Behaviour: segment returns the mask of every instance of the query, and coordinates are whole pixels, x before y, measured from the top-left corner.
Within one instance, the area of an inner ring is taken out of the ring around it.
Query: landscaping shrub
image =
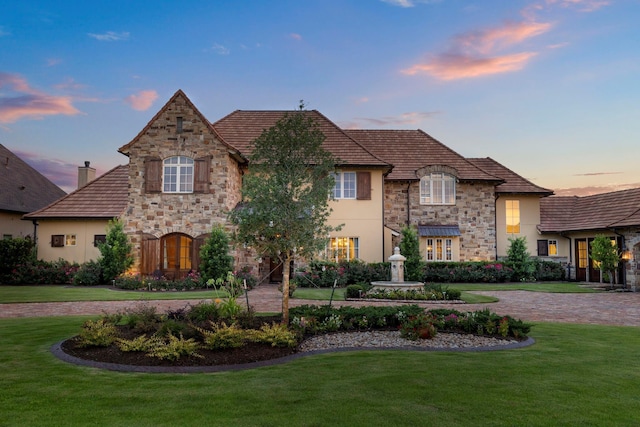
[[[399,246],[400,252],[406,259],[404,264],[406,275],[405,280],[410,281],[420,281],[422,278],[422,271],[421,267],[422,259],[419,248],[419,241],[416,229],[412,227],[404,227],[402,230],[402,239]]]
[[[133,265],[134,259],[131,254],[133,246],[129,241],[128,237],[124,231],[124,225],[119,219],[109,220],[107,228],[106,241],[98,246],[101,254],[99,261],[101,263],[103,275],[106,281],[110,281],[122,274]]]
[[[24,265],[34,261],[34,250],[35,244],[31,239],[25,238],[14,238],[10,239],[4,239],[0,240],[0,265],[0,283],[5,284],[12,284],[16,283],[14,277],[17,270]]]
[[[233,262],[234,258],[229,254],[229,239],[224,229],[220,225],[212,228],[210,235],[200,249],[200,262],[199,269],[202,276],[205,281],[211,279],[215,280],[220,279],[224,279],[227,275],[227,273],[233,270]]]
[[[114,324],[109,322],[104,319],[100,319],[95,321],[91,320],[87,320],[83,325],[79,335],[79,345],[82,347],[89,347],[93,346],[98,347],[106,347],[112,344],[116,339],[116,328]]]
[[[156,335],[152,336],[149,341],[149,347],[146,354],[147,356],[165,360],[175,361],[179,359],[183,356],[186,356],[202,358],[202,356],[196,352],[200,348],[200,344],[192,338],[185,339],[181,334],[178,338],[172,334],[165,335],[167,336]]]
[[[346,288],[345,293],[345,297],[348,298],[361,298],[363,297],[365,293],[365,289],[362,285],[358,284],[354,284],[352,285],[348,285]]]
[[[510,245],[507,251],[507,260],[506,264],[513,270],[511,281],[530,281],[534,280],[534,274],[535,268],[533,260],[527,250],[527,246],[526,237],[509,238]]]
[[[38,260],[33,260],[19,266],[13,273],[10,279],[4,284],[52,285],[64,285],[71,284],[74,276],[79,267],[78,264],[72,263],[62,259],[55,261],[49,262]]]
[[[563,281],[566,277],[566,273],[565,266],[557,262],[544,260],[534,259],[534,273],[536,281]]]
[[[306,305],[290,309],[291,326],[305,334],[316,334],[339,329],[344,331],[379,328],[404,328],[408,330],[423,324],[433,324],[437,332],[442,331],[508,337],[519,339],[525,338],[530,330],[531,326],[523,321],[514,319],[509,316],[501,316],[491,312],[487,309],[474,312],[463,313],[452,309],[435,309],[426,311],[417,305],[413,305],[389,307],[336,307]]]
[[[73,276],[72,284],[78,286],[92,286],[99,285],[104,283],[101,264],[97,261],[92,260],[85,263],[80,266]]]

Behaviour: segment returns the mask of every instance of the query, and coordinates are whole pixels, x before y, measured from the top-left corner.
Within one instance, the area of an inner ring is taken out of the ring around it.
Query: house
[[[34,224],[22,220],[23,215],[41,208],[53,202],[66,194],[64,191],[1,144],[0,145],[0,238],[33,237],[34,229]]]
[[[640,282],[638,261],[640,257],[640,188],[632,189],[580,197],[574,196],[552,196],[543,200],[540,209],[541,220],[538,228],[539,234],[537,255],[541,257],[556,258],[560,257],[570,265],[570,278],[580,281],[600,282],[600,273],[590,255],[590,244],[597,235],[609,236],[622,255],[623,260],[617,273],[617,283],[625,284],[634,290]]]
[[[70,262],[81,263],[96,259],[100,254],[97,244],[105,241],[108,221],[123,215],[127,206],[128,166],[119,166],[92,180],[95,172],[87,162],[84,167],[79,167],[79,180],[80,188],[40,209],[25,215],[24,219],[33,221],[38,224],[36,237],[38,254],[38,258],[47,261],[54,261],[61,258]]]
[[[312,116],[326,137],[323,146],[338,158],[336,184],[330,202],[330,225],[343,225],[341,230],[331,233],[324,257],[334,260],[360,259],[369,262],[384,261],[390,256],[404,225],[416,226],[419,233],[421,253],[428,262],[451,261],[496,260],[505,256],[512,237],[526,237],[531,253],[561,262],[571,263],[570,245],[564,235],[567,230],[555,230],[545,207],[569,202],[552,196],[552,191],[535,185],[491,158],[465,158],[421,130],[342,130],[317,110],[304,112]],[[24,217],[39,222],[38,254],[45,259],[72,256],[75,261],[97,256],[94,244],[101,238],[109,218],[120,217],[134,247],[134,271],[146,275],[160,272],[169,277],[181,277],[199,266],[198,251],[215,225],[231,228],[226,215],[241,202],[242,176],[251,167],[248,161],[252,142],[288,112],[239,110],[210,123],[183,92],[178,90],[134,138],[118,150],[128,157],[128,165],[118,167],[47,207]],[[236,248],[236,266],[248,266],[261,280],[281,280],[282,270],[278,263],[247,248]],[[74,235],[76,248],[73,252],[66,245]]]

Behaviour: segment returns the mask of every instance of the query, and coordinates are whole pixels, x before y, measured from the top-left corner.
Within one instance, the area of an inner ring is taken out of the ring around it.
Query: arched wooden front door
[[[166,234],[161,239],[160,251],[161,263],[161,269],[164,276],[170,279],[177,279],[185,277],[193,268],[193,238],[185,234],[179,233]]]

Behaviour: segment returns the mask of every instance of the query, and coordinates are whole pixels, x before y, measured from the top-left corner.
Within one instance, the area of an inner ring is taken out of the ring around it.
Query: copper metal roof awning
[[[442,237],[459,236],[461,235],[459,227],[456,225],[418,225],[418,232],[419,236],[424,237]]]

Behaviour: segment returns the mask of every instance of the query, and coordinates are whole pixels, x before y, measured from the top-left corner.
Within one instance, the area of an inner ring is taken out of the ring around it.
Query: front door
[[[184,278],[192,269],[193,239],[187,235],[179,233],[174,233],[163,236],[161,240],[161,269],[165,277],[172,280]]]
[[[270,274],[269,278],[270,282],[283,282],[283,263],[279,259],[275,258],[270,258]]]
[[[589,265],[587,239],[575,239],[576,273],[576,281],[587,281],[587,269]]]

